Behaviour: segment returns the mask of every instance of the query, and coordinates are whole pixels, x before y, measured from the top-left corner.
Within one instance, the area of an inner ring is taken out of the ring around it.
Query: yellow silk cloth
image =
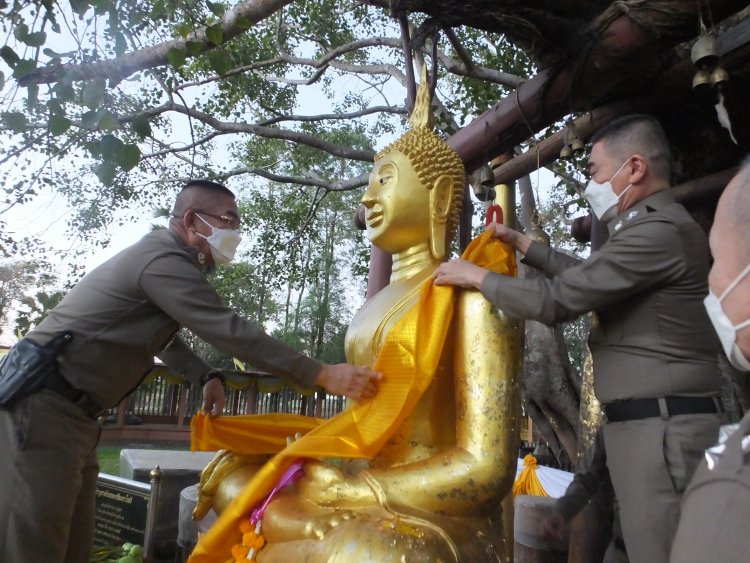
[[[419,303],[408,311],[389,332],[373,367],[384,374],[378,392],[373,399],[354,406],[310,430],[309,424],[294,428],[294,422],[301,417],[281,414],[272,419],[253,416],[210,418],[199,414],[193,419],[191,446],[193,450],[229,449],[240,454],[269,453],[269,440],[258,441],[260,436],[271,435],[270,441],[279,444],[278,453],[261,468],[240,494],[222,513],[210,530],[201,537],[188,563],[218,563],[226,560],[233,544],[239,543],[239,523],[249,516],[251,510],[268,495],[286,469],[298,458],[373,458],[409,415],[431,381],[438,365],[451,322],[455,293],[454,286],[436,286],[431,277],[422,285]],[[492,237],[490,230],[471,242],[461,257],[492,271],[509,275],[516,275],[515,253],[509,246]],[[285,438],[298,431],[307,434],[285,447]]]
[[[514,499],[518,495],[549,496],[543,487],[536,473],[538,464],[536,459],[532,454],[527,454],[524,458],[524,467],[516,479],[513,485],[512,491]]]

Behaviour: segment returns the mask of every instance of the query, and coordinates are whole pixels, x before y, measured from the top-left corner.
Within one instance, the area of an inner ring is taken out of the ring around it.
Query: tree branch
[[[328,120],[348,120],[376,113],[386,113],[406,115],[406,107],[378,106],[374,106],[357,111],[345,113],[321,114],[312,116],[290,115],[283,115],[258,122],[258,126],[269,126],[284,121],[309,122],[314,122]]]
[[[334,156],[358,161],[373,162],[375,151],[357,149],[350,147],[346,147],[326,141],[315,136],[295,131],[246,123],[222,121],[208,114],[193,108],[189,108],[173,102],[166,102],[160,106],[145,110],[139,114],[151,117],[171,111],[183,114],[199,121],[211,127],[220,134],[235,133],[244,133],[257,135],[262,137],[286,140],[316,148]],[[119,122],[127,122],[132,120],[136,114],[120,117]]]
[[[265,169],[261,168],[240,167],[221,175],[222,179],[247,174],[254,174],[275,182],[287,184],[291,184],[321,188],[328,192],[332,192],[349,191],[367,185],[369,175],[365,174],[342,181],[329,181],[307,177],[302,177],[272,173]]]
[[[172,40],[137,51],[127,53],[117,58],[91,63],[48,66],[39,68],[18,79],[18,83],[22,86],[56,82],[65,76],[67,80],[77,81],[98,78],[108,78],[117,82],[138,71],[168,64],[167,52],[171,49],[178,49],[186,53],[186,56],[193,56],[216,48],[208,39],[205,26],[204,27],[192,33],[187,38]],[[223,16],[220,23],[223,34],[222,44],[247,31],[249,26],[256,24],[290,3],[293,0],[244,0]],[[188,42],[202,44],[199,50],[192,55],[186,48]]]

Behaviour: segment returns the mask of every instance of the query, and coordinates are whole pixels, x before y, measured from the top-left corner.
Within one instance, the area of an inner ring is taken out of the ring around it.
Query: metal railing
[[[120,409],[124,409],[124,424],[189,424],[189,420],[202,408],[202,394],[201,387],[184,382],[176,384],[170,383],[160,376],[150,381],[142,384],[117,407],[107,412],[110,422],[118,418]],[[227,400],[223,415],[232,415],[279,413],[291,413],[324,418],[329,418],[341,412],[345,406],[345,397],[328,395],[321,390],[309,395],[304,395],[285,385],[275,392],[263,392],[254,383],[246,389],[225,388]]]

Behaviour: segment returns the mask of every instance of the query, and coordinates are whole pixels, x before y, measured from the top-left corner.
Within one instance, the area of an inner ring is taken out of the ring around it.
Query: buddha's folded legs
[[[293,495],[284,495],[269,505],[263,520],[263,530],[267,543],[258,556],[258,563],[301,561],[308,563],[356,562],[361,563],[449,563],[483,561],[504,561],[505,550],[499,511],[496,518],[458,518],[437,516],[429,520],[405,514],[398,514],[379,506],[351,510],[318,507]]]

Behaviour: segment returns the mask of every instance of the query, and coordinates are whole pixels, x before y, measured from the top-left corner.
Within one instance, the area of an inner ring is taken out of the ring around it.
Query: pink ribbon
[[[304,461],[302,458],[292,463],[282,476],[279,481],[266,498],[261,506],[253,510],[250,520],[252,525],[256,525],[262,518],[268,505],[274,498],[278,492],[288,485],[292,484],[304,475],[304,471],[303,467]]]

